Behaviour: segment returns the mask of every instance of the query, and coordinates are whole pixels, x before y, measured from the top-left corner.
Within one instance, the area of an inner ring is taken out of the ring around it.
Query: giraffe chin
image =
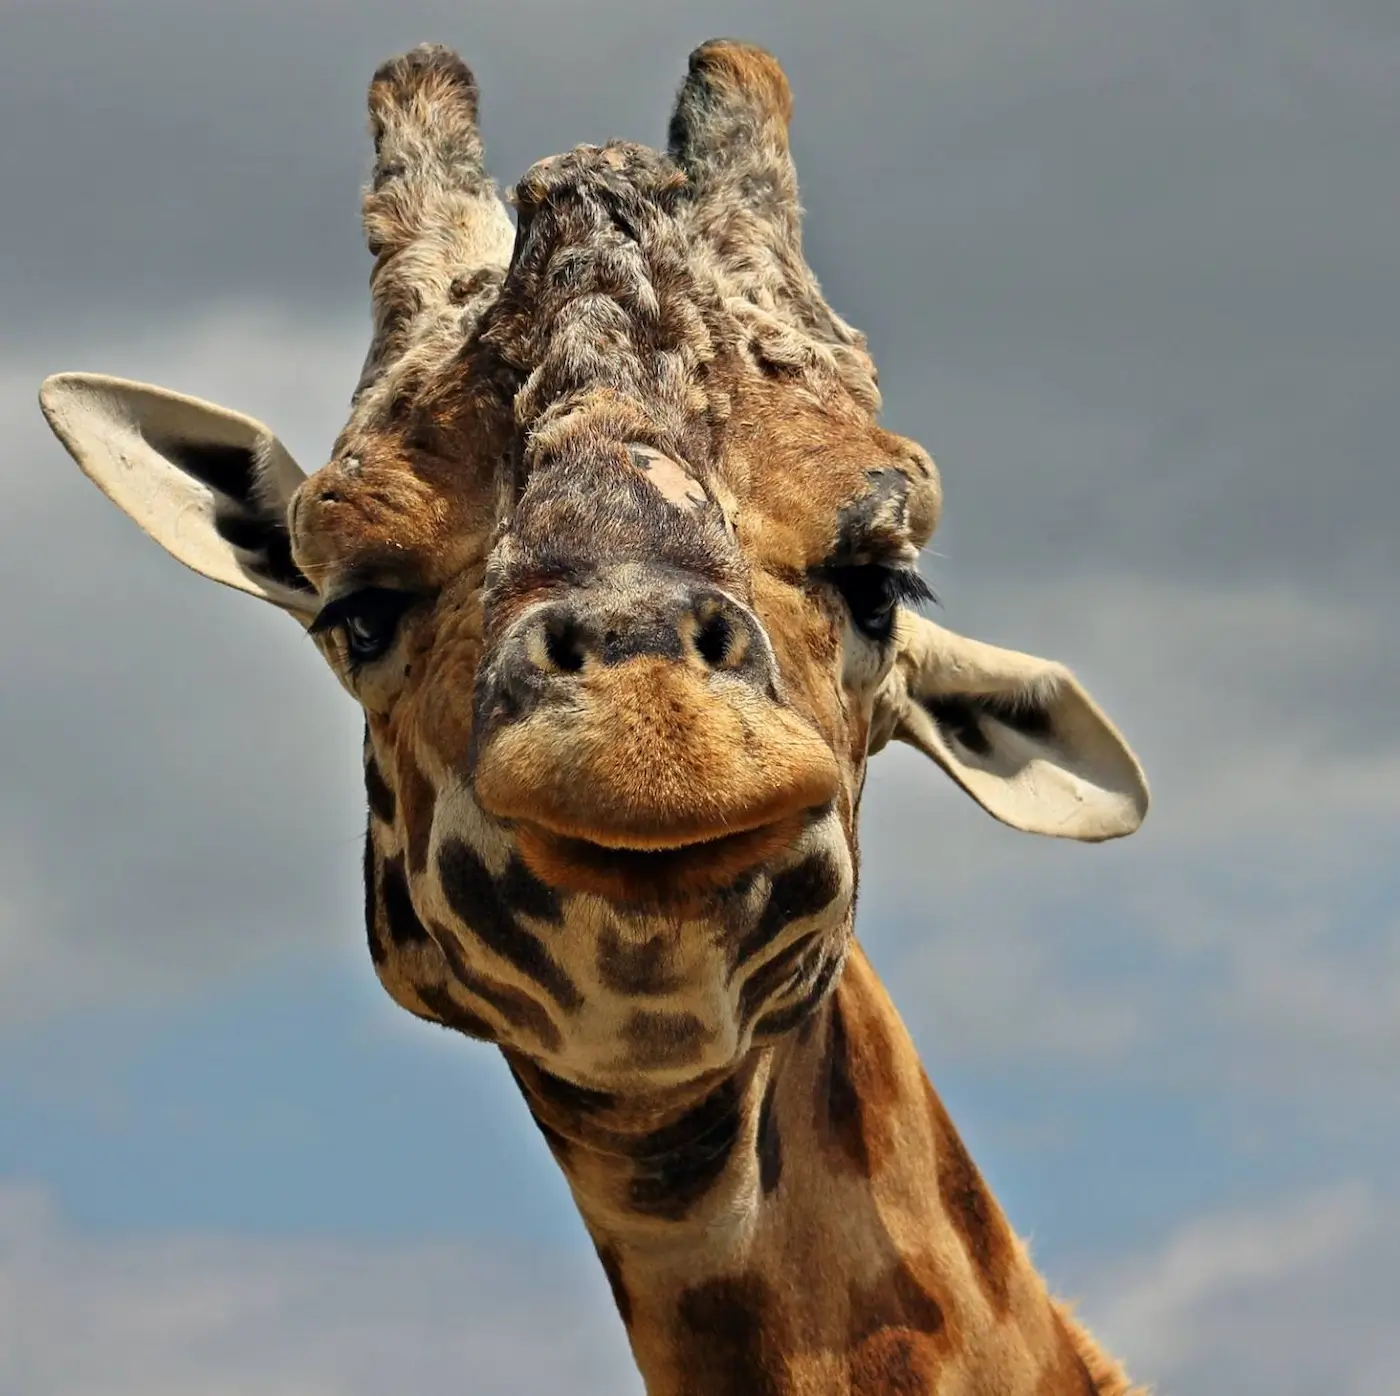
[[[616,904],[662,909],[675,915],[698,911],[717,894],[734,885],[748,872],[777,856],[799,836],[811,812],[802,810],[758,827],[672,847],[638,848],[610,846],[549,830],[539,825],[522,822],[515,824],[516,850],[533,873],[558,891],[594,894]]]

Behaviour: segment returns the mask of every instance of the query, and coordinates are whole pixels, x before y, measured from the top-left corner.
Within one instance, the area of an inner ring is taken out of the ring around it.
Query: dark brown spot
[[[572,1155],[572,1147],[569,1140],[548,1124],[537,1117],[531,1116],[552,1154],[561,1167],[566,1167]]]
[[[615,1109],[618,1102],[614,1094],[585,1087],[548,1072],[536,1068],[532,1075],[530,1093],[537,1096],[553,1110],[561,1111],[580,1121]]]
[[[384,943],[378,915],[377,862],[370,830],[367,826],[364,844],[363,855],[364,911],[367,936],[372,962],[377,966],[382,965],[387,958],[387,948]]]
[[[671,966],[672,947],[667,938],[659,935],[637,943],[631,942],[610,925],[599,936],[596,965],[601,982],[616,993],[628,997],[665,994],[678,987],[678,979]]]
[[[840,998],[833,1002],[830,1018],[827,1064],[824,1084],[825,1108],[818,1118],[826,1117],[829,1136],[863,1176],[869,1176],[872,1170],[862,1122],[862,1104],[853,1079],[849,1042]]]
[[[408,844],[408,866],[413,873],[420,873],[426,866],[428,848],[431,835],[436,792],[415,762],[409,760],[406,764],[407,769],[399,772],[401,784],[399,796]]]
[[[557,893],[533,874],[517,856],[512,855],[500,880],[500,894],[504,902],[514,910],[538,920],[556,924],[561,918],[561,909]]]
[[[792,1004],[764,1015],[755,1023],[754,1034],[756,1038],[779,1036],[801,1026],[809,1026],[813,1015],[826,997],[844,963],[844,954],[841,950],[829,951],[810,988],[799,1000]]]
[[[724,1173],[741,1128],[743,1089],[735,1077],[727,1077],[706,1098],[675,1121],[638,1140],[631,1149],[636,1164],[629,1188],[630,1204],[641,1213],[669,1220],[681,1220],[696,1202],[705,1196]]]
[[[777,1081],[772,1078],[766,1089],[760,1111],[757,1133],[757,1147],[761,1188],[765,1195],[773,1193],[779,1185],[782,1169],[782,1148],[774,1104]]]
[[[391,825],[395,819],[396,803],[394,794],[386,782],[375,759],[371,755],[365,762],[365,782],[369,807],[374,816],[386,825]]]
[[[851,1295],[851,1338],[858,1341],[881,1329],[899,1327],[930,1336],[944,1332],[945,1322],[942,1306],[926,1286],[919,1281],[908,1262],[900,1259],[890,1272],[868,1291],[854,1291]]]
[[[633,1315],[631,1296],[626,1285],[619,1256],[612,1247],[604,1245],[598,1248],[598,1255],[620,1316],[625,1326],[630,1328]]]
[[[550,1051],[557,1051],[561,1043],[559,1032],[545,1007],[518,989],[474,972],[463,960],[451,932],[440,928],[437,939],[451,968],[458,987],[489,1005],[511,1027],[532,1036],[539,1045]]]
[[[950,1346],[942,1306],[932,1292],[932,1285],[921,1282],[908,1261],[901,1260],[871,1286],[852,1288],[849,1297],[848,1339],[851,1352],[852,1390],[887,1393],[891,1396],[918,1396],[935,1391],[938,1368]]]
[[[880,1007],[868,1001],[867,974],[845,980],[833,998],[828,1033],[826,1097],[829,1140],[862,1176],[871,1177],[880,1168],[891,1144],[891,1118],[900,1093],[888,1023]]]
[[[505,908],[493,879],[477,854],[459,838],[445,840],[438,861],[443,888],[450,905],[465,927],[491,951],[546,991],[562,1009],[577,1009],[582,1001],[581,993],[550,955],[539,937],[523,928]]]
[[[751,1021],[756,1012],[804,976],[809,956],[821,956],[823,935],[820,931],[813,931],[801,937],[763,963],[744,983],[740,992],[740,1020],[745,1024]]]
[[[713,1279],[683,1291],[678,1304],[677,1370],[685,1374],[685,1390],[712,1396],[786,1396],[790,1389],[786,1374],[786,1364],[772,1330],[772,1302],[765,1284],[755,1276]]]
[[[936,1093],[925,1077],[924,1084],[936,1142],[938,1187],[941,1203],[960,1236],[974,1270],[987,1297],[996,1312],[1004,1314],[1009,1306],[1009,1283],[1014,1261],[1014,1245],[1010,1228],[968,1154]]]
[[[456,1001],[444,986],[427,984],[414,986],[414,992],[432,1016],[432,1020],[470,1037],[486,1041],[494,1041],[497,1036],[496,1030],[477,1014]]]
[[[850,1360],[850,1391],[878,1393],[882,1396],[932,1396],[936,1389],[936,1364],[930,1361],[929,1344],[921,1342],[900,1329],[876,1332],[852,1349]]]
[[[389,937],[396,946],[422,945],[431,942],[431,937],[413,907],[401,863],[398,859],[387,859],[382,864],[380,893],[385,912]]]
[[[816,915],[830,904],[840,892],[840,873],[835,863],[826,852],[818,852],[774,876],[765,909],[751,932],[741,940],[735,951],[734,968],[742,966],[769,946],[792,921]]]
[[[622,1030],[622,1035],[632,1050],[631,1059],[634,1065],[644,1068],[688,1065],[697,1061],[709,1034],[704,1023],[693,1013],[673,1013],[637,1009],[632,1012]]]

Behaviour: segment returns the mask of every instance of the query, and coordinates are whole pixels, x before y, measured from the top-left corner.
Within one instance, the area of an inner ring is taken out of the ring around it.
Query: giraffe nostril
[[[700,622],[694,638],[695,648],[708,667],[717,668],[725,663],[734,635],[733,628],[723,613],[717,613]]]
[[[708,597],[695,607],[682,623],[682,634],[690,650],[710,670],[735,670],[742,665],[750,649],[751,632],[745,619],[734,607],[715,597]]]
[[[490,713],[493,721],[506,721],[489,689],[511,689],[519,698],[565,704],[584,701],[579,695],[608,670],[626,666],[635,660],[663,661],[719,680],[744,682],[773,697],[773,661],[760,620],[741,603],[712,586],[679,588],[674,577],[664,573],[647,591],[634,584],[628,589],[600,584],[579,588],[535,607],[501,641],[499,651],[489,657],[490,678],[482,688],[483,715]]]
[[[579,625],[568,616],[555,616],[546,626],[544,634],[544,652],[550,666],[562,673],[579,673],[583,668],[587,657],[583,633]]]

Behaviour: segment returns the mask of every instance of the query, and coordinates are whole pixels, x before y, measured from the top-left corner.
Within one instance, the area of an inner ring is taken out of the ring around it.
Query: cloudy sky
[[[359,717],[294,626],[270,608],[195,579],[148,542],[86,483],[42,425],[34,394],[46,372],[86,368],[153,380],[257,414],[313,469],[341,424],[367,336],[357,188],[368,166],[362,92],[377,61],[428,37],[456,46],[479,73],[490,166],[504,184],[543,154],[616,134],[657,143],[690,47],[722,32],[765,42],[789,68],[811,257],[834,304],[872,336],[892,427],[922,439],[944,471],[946,521],[925,564],[952,627],[1069,662],[1122,725],[1149,768],[1156,805],[1138,837],[1099,849],[1038,842],[996,826],[912,754],[881,755],[867,801],[861,930],[971,1147],[1052,1280],[1163,1396],[1392,1392],[1400,1369],[1400,545],[1400,165],[1400,11],[1391,0],[907,0],[566,4],[561,1],[0,0],[0,418],[6,439],[0,558],[6,637],[0,698],[0,1396],[358,1396],[413,1388],[606,1396],[640,1389],[567,1194],[493,1055],[412,1022],[374,984],[359,925]]]

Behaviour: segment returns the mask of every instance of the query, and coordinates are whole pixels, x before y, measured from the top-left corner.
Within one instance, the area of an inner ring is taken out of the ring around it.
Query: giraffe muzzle
[[[771,648],[759,622],[748,609],[717,591],[697,589],[626,611],[583,595],[539,606],[521,620],[485,669],[489,676],[478,698],[478,731],[473,774],[476,799],[488,813],[515,824],[522,853],[540,875],[557,884],[629,899],[642,886],[712,890],[773,856],[797,836],[809,812],[827,805],[837,792],[840,775],[833,754],[812,725],[779,699]]]

